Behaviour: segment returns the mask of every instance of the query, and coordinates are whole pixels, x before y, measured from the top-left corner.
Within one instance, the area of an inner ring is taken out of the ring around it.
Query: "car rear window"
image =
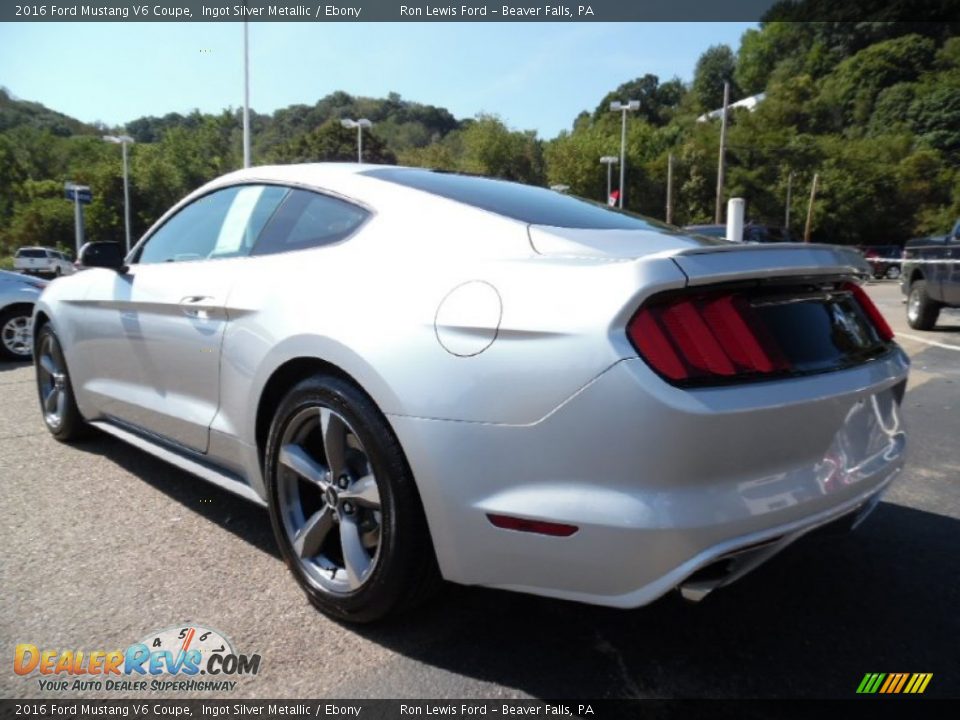
[[[22,258],[46,258],[47,256],[46,251],[39,249],[22,249],[17,251],[15,257]]]
[[[364,175],[423,191],[530,224],[579,229],[597,229],[648,230],[654,227],[653,223],[639,217],[552,190],[502,180],[430,170],[410,168],[379,168],[362,172]]]

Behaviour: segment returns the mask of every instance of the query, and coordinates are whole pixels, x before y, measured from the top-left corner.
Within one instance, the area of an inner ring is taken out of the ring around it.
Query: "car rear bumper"
[[[695,593],[704,590],[704,578],[714,582],[707,590],[735,579],[806,533],[842,516],[870,508],[903,466],[906,438],[899,409],[909,362],[898,348],[861,367],[829,374],[726,388],[683,390],[665,384],[639,359],[620,361],[537,422],[527,425],[505,425],[390,416],[418,482],[443,575],[452,581],[506,588],[618,607],[637,607],[685,583]],[[576,526],[570,537],[556,537],[496,528],[488,521],[490,513]],[[696,573],[745,549],[752,552],[727,573]]]

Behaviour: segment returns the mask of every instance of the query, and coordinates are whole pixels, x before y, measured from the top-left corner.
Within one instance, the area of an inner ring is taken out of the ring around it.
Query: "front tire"
[[[44,324],[37,334],[35,346],[36,350],[34,361],[36,372],[38,395],[45,425],[50,433],[58,440],[65,442],[80,440],[89,436],[90,428],[78,409],[64,355],[58,337],[49,324]]]
[[[437,582],[438,574],[431,541],[415,484],[397,439],[380,411],[360,389],[339,377],[320,375],[301,381],[284,397],[273,419],[266,448],[265,475],[272,524],[283,558],[313,605],[337,619],[368,623],[417,604]]]
[[[910,287],[907,303],[907,321],[911,328],[921,330],[932,330],[936,323],[941,309],[941,304],[929,297],[925,280],[916,280]]]
[[[900,278],[901,272],[901,268],[897,266],[893,265],[886,270],[885,277],[891,280],[896,280]]]

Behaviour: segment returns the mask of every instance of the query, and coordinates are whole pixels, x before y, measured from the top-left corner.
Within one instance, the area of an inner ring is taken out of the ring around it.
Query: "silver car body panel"
[[[399,439],[417,481],[442,573],[447,579],[625,607],[649,602],[716,557],[762,540],[790,541],[814,526],[875,499],[902,467],[905,437],[898,405],[909,362],[895,346],[881,358],[843,371],[720,388],[682,389],[667,384],[639,359],[624,330],[637,307],[650,295],[691,285],[760,277],[862,276],[869,270],[860,256],[831,246],[738,246],[687,237],[674,231],[581,231],[535,226],[363,174],[364,165],[305,165],[253,168],[222,177],[183,200],[151,229],[201,194],[234,184],[275,183],[333,194],[365,207],[372,216],[351,239],[325,247],[273,255],[132,267],[125,273],[93,268],[53,283],[36,306],[60,335],[81,412],[114,434],[248,498],[266,498],[256,426],[259,401],[269,380],[289,362],[316,357],[351,376],[381,408]],[[486,519],[489,512],[577,525],[577,533],[560,539],[496,528]]]

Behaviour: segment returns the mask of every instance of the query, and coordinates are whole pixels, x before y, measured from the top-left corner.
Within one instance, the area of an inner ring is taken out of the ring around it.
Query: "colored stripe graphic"
[[[902,673],[900,680],[897,685],[893,692],[896,693],[900,693],[909,676],[909,673]]]
[[[901,674],[897,673],[893,673],[888,676],[886,681],[883,684],[879,692],[883,694],[892,692],[894,687],[896,686],[900,679]]]
[[[932,673],[865,673],[855,692],[859,694],[923,694],[932,678]]]

